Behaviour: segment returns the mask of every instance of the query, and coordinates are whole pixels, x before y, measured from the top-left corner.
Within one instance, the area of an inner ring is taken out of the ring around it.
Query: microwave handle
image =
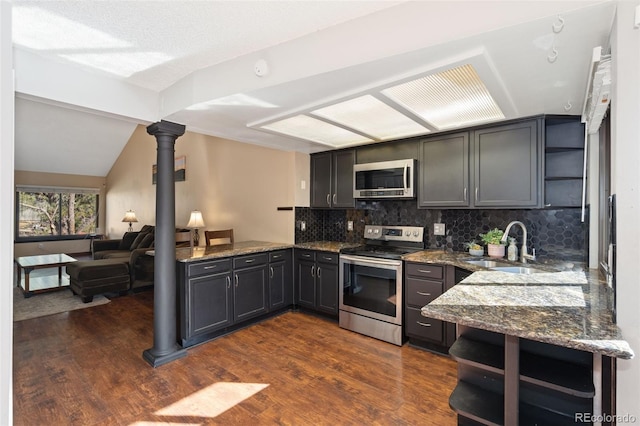
[[[404,167],[404,175],[403,184],[405,193],[407,192],[408,188],[408,181],[407,183],[408,177],[408,173],[407,175],[408,169],[408,164],[405,164]]]

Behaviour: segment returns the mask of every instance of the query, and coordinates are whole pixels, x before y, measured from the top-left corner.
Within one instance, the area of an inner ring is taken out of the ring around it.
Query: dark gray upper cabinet
[[[310,203],[311,207],[324,208],[345,208],[354,207],[355,203],[353,197],[353,165],[355,161],[355,150],[344,150],[345,151],[319,153],[311,155],[311,198]]]
[[[418,145],[416,140],[406,140],[402,141],[393,141],[392,143],[374,144],[361,146],[356,149],[356,164],[409,159],[414,159],[418,158]]]
[[[445,136],[429,138],[420,142],[419,156],[418,207],[470,207],[469,190],[470,186],[469,179],[469,132],[464,132]]]
[[[496,126],[473,131],[473,155],[474,181],[473,206],[478,207],[539,207],[541,203],[541,160],[540,121],[534,119],[501,126]]]

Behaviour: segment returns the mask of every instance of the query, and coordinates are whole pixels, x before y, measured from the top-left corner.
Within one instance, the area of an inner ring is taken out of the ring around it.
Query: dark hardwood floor
[[[448,405],[448,398],[456,382],[455,363],[446,357],[405,346],[399,347],[341,329],[333,322],[303,313],[290,312],[189,350],[186,357],[155,369],[142,360],[142,351],[152,346],[152,291],[112,299],[106,305],[14,323],[14,424],[19,425],[83,425],[213,424],[236,425],[276,424],[293,425],[455,425],[455,417]]]

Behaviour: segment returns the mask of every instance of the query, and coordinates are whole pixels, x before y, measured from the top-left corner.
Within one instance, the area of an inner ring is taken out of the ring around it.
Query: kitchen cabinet
[[[311,198],[310,203],[311,207],[322,208],[348,208],[356,206],[353,196],[353,165],[355,161],[355,151],[351,149],[332,152],[325,152],[311,155]]]
[[[187,278],[183,289],[182,298],[185,312],[188,316],[188,320],[181,322],[181,333],[183,341],[227,327],[233,323],[233,316],[231,276],[231,259],[209,261],[187,265]]]
[[[540,132],[541,120],[534,119],[498,126],[494,126],[473,131],[473,177],[474,181],[473,206],[478,207],[539,207],[541,203],[541,165],[542,161]]]
[[[253,255],[241,256],[233,258],[234,272],[234,321],[241,321],[267,312],[267,289],[268,285],[267,276],[267,268],[268,254]]]
[[[418,184],[418,208],[532,208],[541,206],[542,180],[542,162],[541,119],[528,119],[507,124],[481,127],[474,130],[430,137],[420,140]]]
[[[291,250],[280,250],[269,253],[269,310],[271,311],[293,305],[292,262],[292,254]]]
[[[441,265],[411,262],[405,262],[405,300],[404,313],[405,334],[409,339],[409,343],[412,345],[447,354],[448,349],[454,342],[456,338],[456,327],[454,323],[450,323],[422,316],[421,308],[461,281],[472,272],[449,265]]]
[[[438,137],[434,137],[420,141],[418,177],[418,208],[443,207],[470,207],[469,186],[469,132],[464,132]]]
[[[296,304],[304,308],[338,317],[338,309],[339,271],[338,267],[339,259],[339,254],[335,253],[303,249],[296,249],[295,260],[296,280]]]
[[[580,122],[581,116],[548,116],[545,121],[545,165],[544,192],[545,196],[544,206],[549,208],[576,207],[581,206],[582,200],[584,153],[584,124]]]
[[[259,320],[271,314],[285,310],[293,305],[292,249],[285,249],[213,260],[207,260],[188,262],[177,262],[178,304],[178,324],[179,342],[184,348],[235,330],[253,321]]]

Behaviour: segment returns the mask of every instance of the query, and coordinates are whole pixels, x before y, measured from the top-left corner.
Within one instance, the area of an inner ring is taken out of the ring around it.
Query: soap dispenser
[[[510,242],[507,251],[507,257],[509,261],[516,261],[518,257],[518,249],[516,245],[516,239],[510,236],[509,241]]]

